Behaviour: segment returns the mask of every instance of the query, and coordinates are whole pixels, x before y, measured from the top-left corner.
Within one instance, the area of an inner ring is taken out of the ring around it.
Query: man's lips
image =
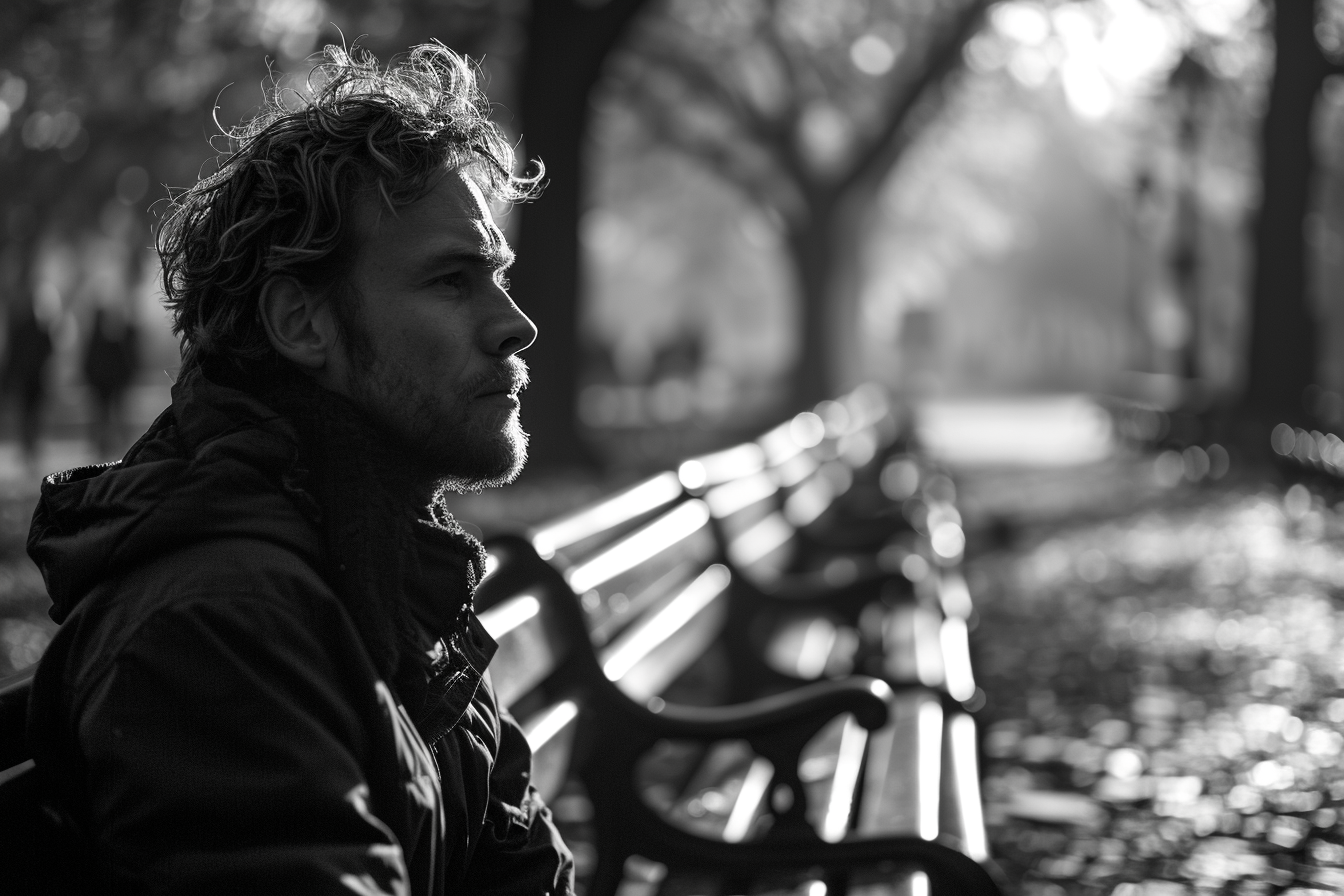
[[[499,366],[471,384],[478,386],[472,394],[472,400],[495,396],[505,395],[516,402],[520,393],[530,384],[526,366],[519,359],[514,359],[514,363]]]
[[[474,397],[479,399],[480,398],[503,395],[513,399],[517,399],[518,394],[523,386],[510,382],[499,384],[495,384],[484,389],[477,393]]]

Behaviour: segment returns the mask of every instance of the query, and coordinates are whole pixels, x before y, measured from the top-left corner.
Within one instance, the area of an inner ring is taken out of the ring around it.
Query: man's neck
[[[318,475],[343,479],[353,476],[363,479],[365,487],[374,485],[388,498],[404,507],[425,508],[431,503],[439,487],[440,478],[420,461],[415,450],[388,436],[371,418],[345,397],[329,390],[302,374],[295,373],[283,378],[261,397],[293,422],[309,462],[322,468]]]

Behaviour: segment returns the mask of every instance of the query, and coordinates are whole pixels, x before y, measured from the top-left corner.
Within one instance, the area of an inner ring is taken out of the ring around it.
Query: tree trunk
[[[793,365],[789,394],[789,412],[801,411],[830,396],[831,376],[830,370],[833,323],[830,318],[830,281],[834,265],[831,237],[832,231],[830,209],[821,205],[790,231],[788,243],[797,278],[799,309],[799,333],[798,352]]]
[[[1276,0],[1274,7],[1275,70],[1267,109],[1262,126],[1262,202],[1254,232],[1255,252],[1248,373],[1242,408],[1258,425],[1309,422],[1309,413],[1303,405],[1304,390],[1316,379],[1317,347],[1307,289],[1307,261],[1304,231],[1313,174],[1312,113],[1319,90],[1331,68],[1315,40],[1316,3],[1299,0]]]
[[[853,189],[840,196],[814,197],[809,216],[790,232],[787,242],[798,283],[800,333],[799,350],[790,384],[789,401],[791,411],[802,411],[857,384],[863,372],[860,355],[859,324],[861,274],[862,230],[876,195],[876,189]]]
[[[596,460],[578,431],[576,409],[580,354],[578,331],[580,251],[578,237],[582,190],[582,150],[589,114],[589,93],[600,75],[604,59],[643,0],[611,0],[603,5],[566,0],[533,0],[520,101],[523,132],[528,156],[541,159],[546,166],[548,184],[542,198],[515,211],[521,216],[516,265],[511,273],[514,296],[539,329],[538,341],[525,355],[532,370],[533,381],[523,399],[522,423],[532,436],[529,469],[552,470],[595,466]]]

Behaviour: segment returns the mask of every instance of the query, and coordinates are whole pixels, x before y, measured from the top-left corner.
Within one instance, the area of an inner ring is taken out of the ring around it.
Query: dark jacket
[[[291,400],[290,412],[197,376],[175,386],[172,405],[120,463],[48,476],[30,533],[29,552],[43,572],[60,629],[36,672],[28,733],[44,781],[56,794],[107,892],[344,894],[567,893],[572,887],[572,861],[530,784],[530,752],[517,724],[497,707],[485,669],[495,646],[470,610],[471,594],[484,568],[481,547],[442,512],[424,519],[376,484],[378,452],[349,406],[315,387]]]

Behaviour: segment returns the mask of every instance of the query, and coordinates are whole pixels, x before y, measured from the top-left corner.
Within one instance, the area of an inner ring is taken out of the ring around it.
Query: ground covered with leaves
[[[1299,486],[1285,490],[1242,485],[1216,490],[1173,491],[1148,507],[1100,522],[1039,524],[1006,547],[973,560],[968,570],[980,617],[974,643],[977,672],[988,699],[981,713],[986,810],[994,856],[1018,891],[1029,896],[1344,893],[1344,524],[1344,511]]]

